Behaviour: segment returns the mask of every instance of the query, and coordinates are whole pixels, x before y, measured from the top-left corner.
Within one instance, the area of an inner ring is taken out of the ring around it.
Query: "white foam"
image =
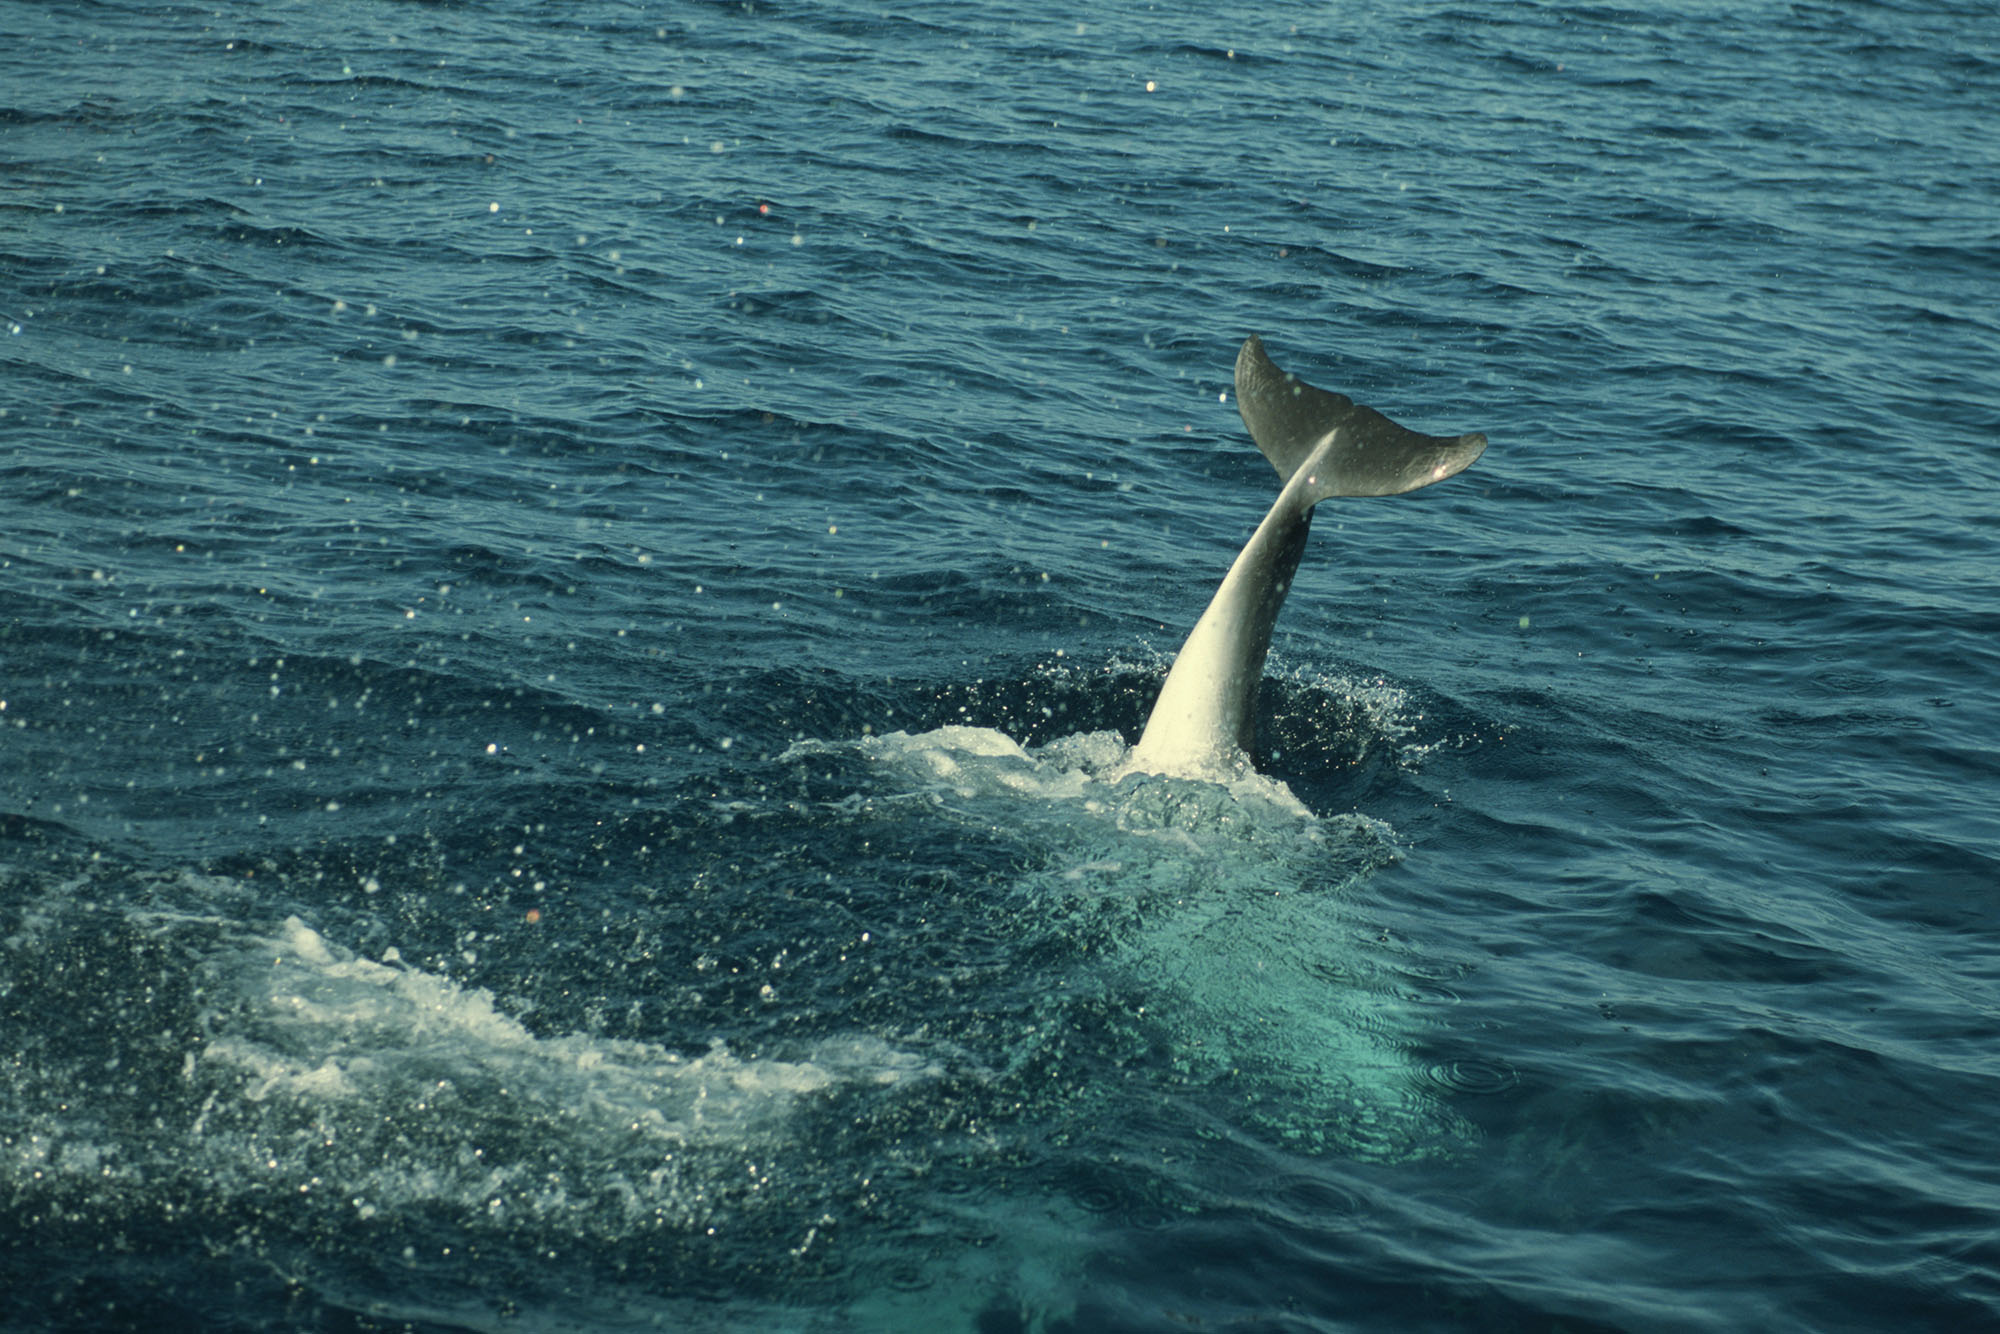
[[[486,1089],[505,1099],[511,1121],[549,1116],[564,1123],[681,1143],[741,1135],[779,1118],[794,1100],[843,1083],[890,1084],[931,1072],[925,1062],[868,1038],[838,1039],[795,1060],[739,1058],[718,1040],[702,1055],[686,1056],[651,1043],[574,1034],[540,1038],[497,1008],[490,992],[417,969],[369,960],[339,947],[294,915],[256,951],[243,984],[251,1003],[241,1027],[212,1036],[200,1056],[202,1066],[240,1071],[242,1098],[252,1103],[284,1098],[320,1103],[360,1098],[419,1104],[439,1089],[454,1097]]]
[[[851,743],[853,750],[902,777],[938,816],[1006,836],[1031,849],[1008,888],[1038,928],[1083,946],[1119,988],[1143,995],[1183,1068],[1203,1072],[1213,1062],[1273,1093],[1253,1119],[1288,1142],[1388,1160],[1450,1150],[1461,1128],[1417,1086],[1401,1031],[1406,1018],[1392,988],[1351,945],[1338,889],[1399,856],[1394,830],[1380,820],[1351,813],[1318,819],[1281,783],[1244,766],[1204,778],[1125,771],[1129,750],[1115,734],[1093,732],[1027,748],[989,729],[954,726],[917,734],[893,733]],[[1382,695],[1373,704],[1391,713],[1401,701]]]
[[[1155,776],[1128,771],[1130,750],[1116,732],[1103,731],[1064,736],[1035,749],[1026,748],[995,729],[953,725],[915,734],[900,731],[857,739],[848,745],[865,756],[942,787],[958,798],[1023,797],[1048,802],[1082,802],[1089,812],[1117,816],[1133,781],[1143,782]],[[1311,812],[1283,782],[1245,767],[1227,772],[1167,778],[1170,783],[1225,789],[1234,802],[1271,813],[1287,821],[1312,820]],[[833,743],[817,743],[819,754],[838,747]]]

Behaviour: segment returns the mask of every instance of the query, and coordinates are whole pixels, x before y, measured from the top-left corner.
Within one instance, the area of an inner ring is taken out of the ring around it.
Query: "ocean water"
[[[0,7],[0,1324],[10,1329],[1252,1331],[1970,1329],[2000,1323],[2000,306],[2000,18],[1988,3],[1193,5],[291,3],[203,6],[74,2]],[[1273,493],[1229,393],[1235,349],[1254,331],[1284,366],[1429,432],[1486,431],[1492,447],[1464,476],[1407,498],[1328,502],[1279,628],[1261,709],[1260,774],[1229,785],[1117,773],[1174,651]]]

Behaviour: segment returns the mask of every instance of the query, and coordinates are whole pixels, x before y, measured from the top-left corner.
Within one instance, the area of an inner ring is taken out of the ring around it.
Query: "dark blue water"
[[[16,1329],[1963,1330],[2000,1321],[2000,315],[2000,21],[1989,4],[1185,6],[502,3],[10,6],[0,12],[0,1323]],[[1114,776],[1172,654],[1273,491],[1227,396],[1236,346],[1256,331],[1284,366],[1431,432],[1486,431],[1493,446],[1465,476],[1407,499],[1329,502],[1280,627],[1262,706],[1261,783]]]

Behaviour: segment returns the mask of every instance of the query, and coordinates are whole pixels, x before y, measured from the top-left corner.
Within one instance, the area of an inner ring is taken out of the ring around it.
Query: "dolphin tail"
[[[1478,432],[1454,437],[1428,436],[1402,427],[1382,414],[1341,395],[1309,386],[1273,363],[1254,334],[1242,346],[1234,369],[1239,412],[1256,445],[1278,472],[1282,486],[1310,459],[1314,465],[1301,497],[1307,507],[1333,496],[1384,496],[1408,492],[1451,477],[1473,463],[1486,448],[1486,437]]]
[[[1243,345],[1234,370],[1239,410],[1255,442],[1280,475],[1280,493],[1225,577],[1174,661],[1128,765],[1131,769],[1196,775],[1226,773],[1245,763],[1253,746],[1256,696],[1274,625],[1304,552],[1314,505],[1329,497],[1395,495],[1445,480],[1471,464],[1487,446],[1482,433],[1443,438],[1419,434],[1346,397],[1309,386],[1275,366],[1254,334]]]

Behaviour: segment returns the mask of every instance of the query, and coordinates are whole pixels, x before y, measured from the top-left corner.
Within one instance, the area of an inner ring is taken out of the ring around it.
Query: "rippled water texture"
[[[10,6],[0,13],[0,1303],[13,1329],[1411,1330],[1969,1329],[2000,1321],[1999,817],[2000,508],[2000,22],[1990,4],[1167,6],[495,3]],[[1257,773],[1228,786],[1121,772],[1169,660],[1273,493],[1230,399],[1235,349],[1254,331],[1282,365],[1423,431],[1491,437],[1471,471],[1411,497],[1323,504],[1263,686]]]

